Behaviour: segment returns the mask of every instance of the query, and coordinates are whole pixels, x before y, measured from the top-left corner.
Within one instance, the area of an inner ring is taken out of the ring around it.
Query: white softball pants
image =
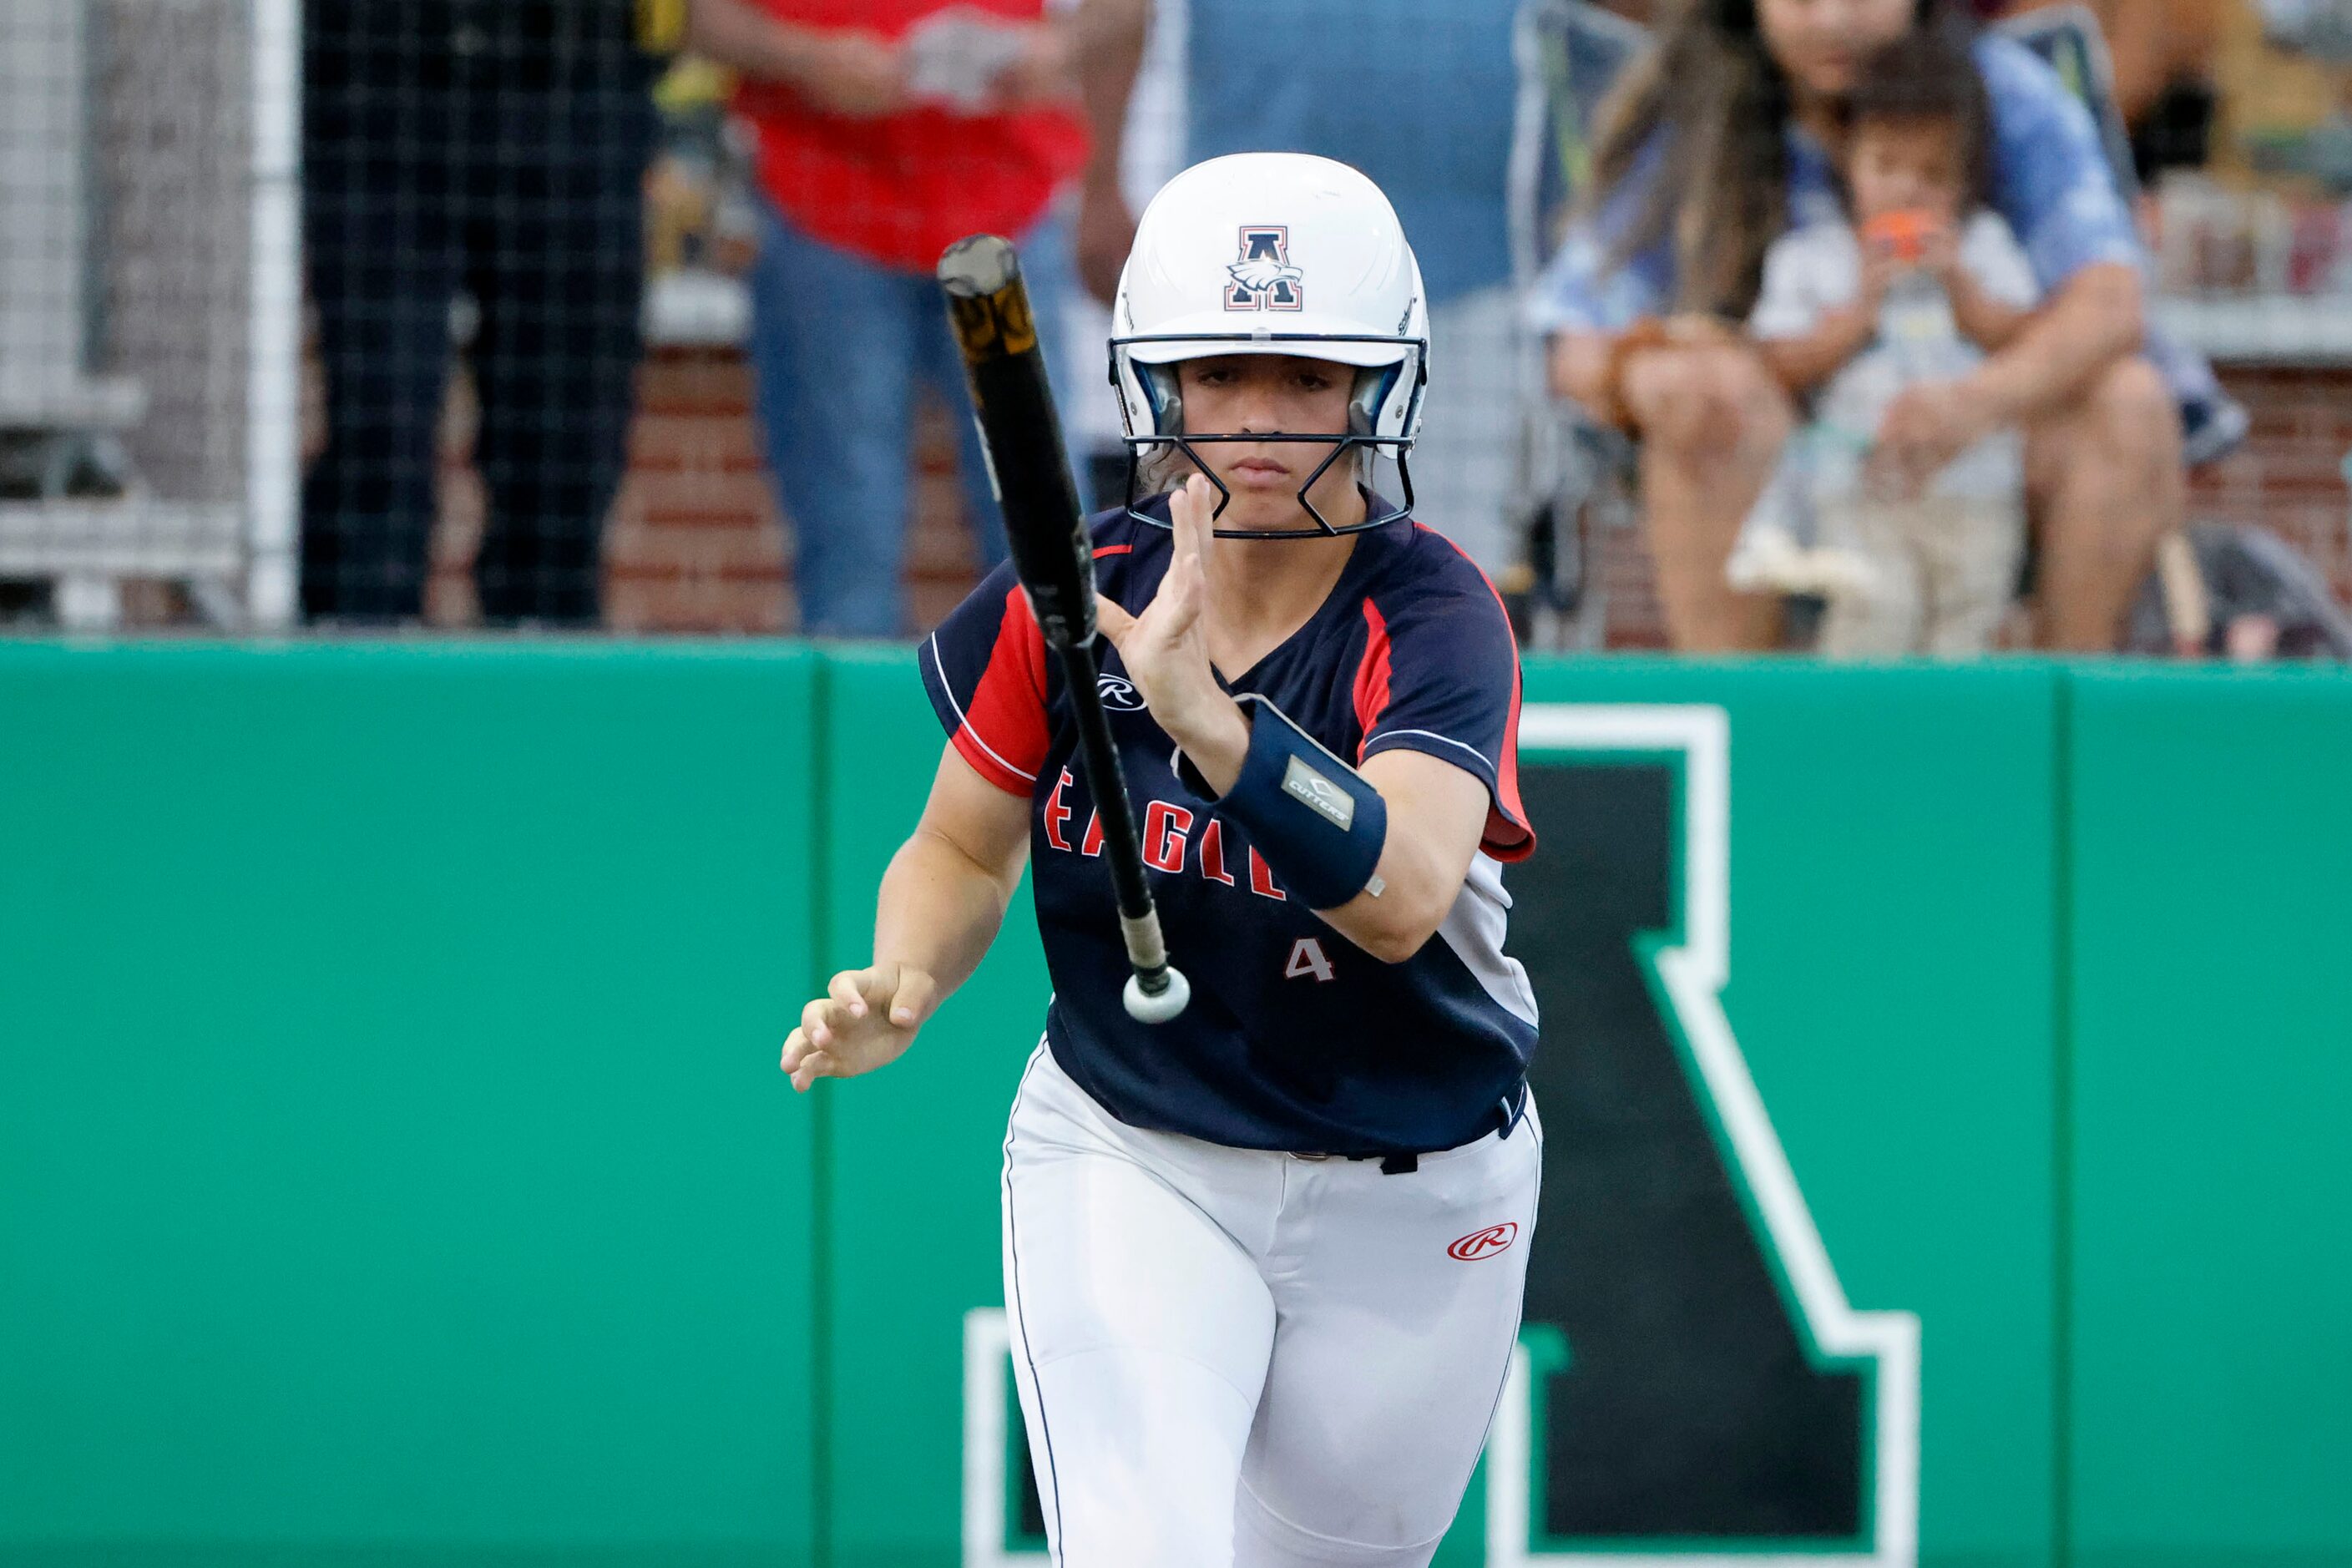
[[[1122,1125],[1075,1084],[1040,1047],[1017,1094],[1007,1136],[1003,1196],[1005,1283],[1016,1379],[1049,1535],[1059,1568],[1422,1568],[1454,1518],[1488,1429],[1516,1337],[1539,1182],[1541,1130],[1531,1104],[1517,1130],[1421,1159],[1416,1172],[1383,1175],[1379,1163],[1235,1149]]]

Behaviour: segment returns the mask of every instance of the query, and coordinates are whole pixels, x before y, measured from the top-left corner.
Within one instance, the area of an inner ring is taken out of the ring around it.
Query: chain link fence
[[[771,198],[728,72],[677,52],[684,5],[645,0],[16,0],[0,12],[0,623],[35,628],[543,626],[642,632],[783,632],[800,628],[793,497],[780,494],[747,340]],[[1160,0],[1123,145],[1130,205],[1186,160],[1281,138],[1288,89],[1218,44],[1237,26],[1328,39],[1319,68],[1370,105],[1354,160],[1395,186],[1437,300],[1431,423],[1414,469],[1422,511],[1549,615],[1553,640],[1635,647],[1664,640],[1634,505],[1596,508],[1546,542],[1548,577],[1526,572],[1524,530],[1545,440],[1531,348],[1514,325],[1510,148],[1543,67],[1512,52],[1508,0],[1475,0],[1423,21],[1403,48],[1381,5]],[[2352,27],[2331,4],[2220,0],[2208,42],[2141,138],[2157,318],[2174,342],[2210,355],[2242,426],[2193,476],[2193,518],[2270,531],[2351,595],[2352,417]],[[903,630],[935,620],[984,565],[958,458],[954,399],[920,387],[906,450]],[[1105,500],[1118,479],[1116,418],[1097,371],[1105,313],[1072,288],[1065,407]],[[1435,72],[1458,89],[1434,98],[1413,87]]]

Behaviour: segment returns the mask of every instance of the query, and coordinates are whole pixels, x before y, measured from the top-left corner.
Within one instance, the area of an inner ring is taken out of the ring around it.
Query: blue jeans
[[[751,276],[753,315],[751,347],[766,458],[796,538],[795,580],[803,634],[819,637],[887,638],[906,630],[903,571],[909,504],[910,438],[916,383],[927,382],[947,401],[957,433],[966,509],[983,571],[1006,558],[1003,521],[988,479],[941,295],[931,275],[890,268],[804,235],[764,202],[760,251]],[[1063,311],[1075,280],[1067,225],[1049,217],[1018,239],[1024,270],[1055,381],[1070,385]]]

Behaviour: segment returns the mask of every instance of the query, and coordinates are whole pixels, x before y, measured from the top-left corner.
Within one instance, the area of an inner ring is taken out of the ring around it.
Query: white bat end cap
[[[1147,994],[1142,987],[1139,977],[1130,973],[1124,989],[1123,999],[1125,1008],[1131,1017],[1148,1024],[1166,1023],[1182,1013],[1191,999],[1189,983],[1180,970],[1171,966],[1167,971],[1167,986],[1156,996]]]

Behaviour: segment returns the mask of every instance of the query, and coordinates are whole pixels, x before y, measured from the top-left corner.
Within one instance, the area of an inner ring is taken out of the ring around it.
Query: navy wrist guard
[[[1210,791],[1189,759],[1179,758],[1181,782],[1247,831],[1251,845],[1286,888],[1314,910],[1339,908],[1366,890],[1377,897],[1383,889],[1375,871],[1386,838],[1386,802],[1361,775],[1299,728],[1272,702],[1254,695],[1237,695],[1251,721],[1249,747],[1234,785],[1220,799]]]

